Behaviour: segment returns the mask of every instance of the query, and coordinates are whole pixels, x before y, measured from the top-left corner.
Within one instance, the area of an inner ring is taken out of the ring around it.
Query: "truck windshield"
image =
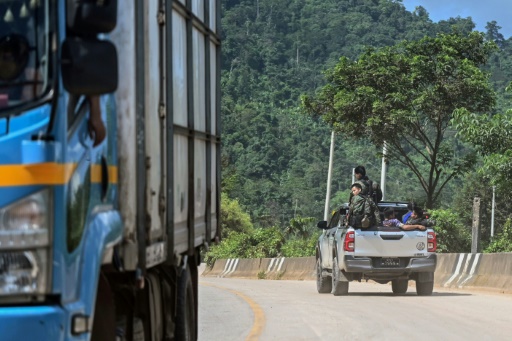
[[[50,29],[49,0],[0,0],[0,113],[5,113],[14,107],[26,105],[39,99],[48,91],[50,68],[49,60],[50,56]]]

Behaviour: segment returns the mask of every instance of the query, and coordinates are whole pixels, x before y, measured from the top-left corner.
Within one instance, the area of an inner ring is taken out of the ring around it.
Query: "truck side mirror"
[[[327,221],[319,221],[317,224],[317,226],[319,229],[323,229],[323,230],[327,229]]]
[[[71,38],[66,38],[62,45],[61,57],[62,61],[62,76],[64,88],[71,94],[80,95],[99,95],[113,92],[117,89],[118,79],[118,73],[117,52],[115,47],[111,42],[93,39],[87,40],[80,38],[75,37]]]
[[[77,34],[85,34],[85,35],[111,32],[115,27],[117,23],[117,0],[105,0],[101,1],[81,0],[67,0],[67,25],[70,30]]]

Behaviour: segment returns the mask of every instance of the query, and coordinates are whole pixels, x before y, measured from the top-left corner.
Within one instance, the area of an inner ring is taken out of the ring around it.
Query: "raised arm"
[[[404,230],[411,230],[418,229],[424,231],[428,228],[427,227],[422,225],[410,224],[405,224],[399,227]]]

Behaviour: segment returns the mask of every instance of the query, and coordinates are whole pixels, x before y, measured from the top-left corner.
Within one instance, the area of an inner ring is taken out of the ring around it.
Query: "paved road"
[[[390,285],[351,282],[348,296],[336,297],[330,294],[317,294],[315,281],[252,280],[200,277],[199,296],[199,341],[276,340],[415,340],[512,340],[512,295],[451,291],[434,288],[433,296],[421,297],[416,295],[413,281],[407,294],[403,296],[393,296]]]

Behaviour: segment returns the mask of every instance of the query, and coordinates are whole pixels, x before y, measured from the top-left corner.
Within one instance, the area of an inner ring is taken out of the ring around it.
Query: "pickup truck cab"
[[[346,223],[346,215],[348,211],[348,205],[344,205],[334,212],[329,222],[325,221],[320,221],[317,226],[323,231],[319,238],[316,250],[316,261],[317,289],[319,293],[331,293],[337,296],[348,294],[349,282],[353,281],[370,280],[383,284],[391,283],[393,294],[403,294],[407,292],[409,280],[414,280],[416,284],[416,291],[418,295],[431,295],[433,290],[434,276],[437,260],[435,252],[437,247],[436,234],[431,227],[424,231],[416,230],[403,230],[398,227],[373,226],[365,229],[354,228]],[[407,213],[407,204],[402,202],[382,202],[377,205],[382,213],[385,208],[390,207],[394,209],[397,218],[401,220],[402,214]]]

